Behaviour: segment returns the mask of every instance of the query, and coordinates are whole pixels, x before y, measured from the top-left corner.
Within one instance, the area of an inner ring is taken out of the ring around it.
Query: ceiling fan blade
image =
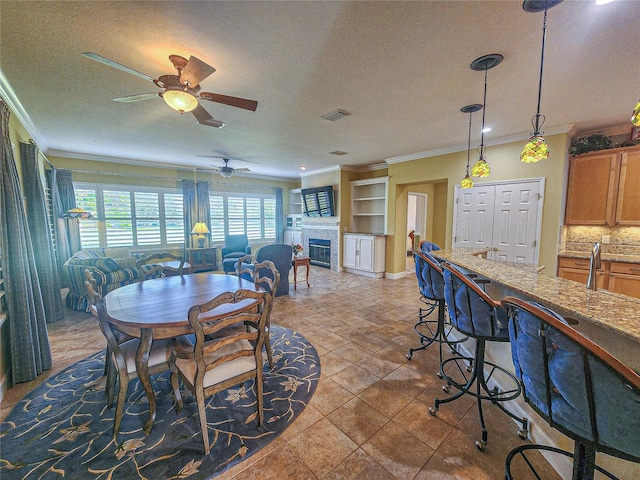
[[[199,85],[201,81],[216,71],[215,67],[212,67],[196,57],[192,56],[191,55],[180,76],[180,81],[183,85],[188,84],[192,87]]]
[[[151,99],[160,96],[160,94],[156,92],[157,93],[146,93],[133,95],[122,97],[114,98],[113,100],[118,102],[127,103],[137,102],[138,101]]]
[[[198,96],[202,99],[235,107],[242,108],[247,110],[254,111],[257,109],[258,102],[254,100],[250,100],[237,97],[229,96],[207,92],[201,92]]]
[[[91,52],[84,52],[80,55],[86,56],[84,57],[97,61],[106,65],[120,70],[125,72],[139,77],[152,82],[154,81],[154,78],[125,66],[95,53]]]
[[[216,120],[199,104],[192,112],[200,124],[211,126],[215,128],[220,128],[225,125],[223,122]]]
[[[247,168],[235,168],[234,171],[235,173],[240,172],[250,172],[251,170]]]

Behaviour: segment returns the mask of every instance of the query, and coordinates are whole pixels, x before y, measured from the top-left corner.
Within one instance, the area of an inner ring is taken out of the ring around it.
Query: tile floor
[[[311,288],[300,282],[296,292],[291,285],[290,295],[276,298],[272,314],[272,322],[301,332],[315,347],[320,355],[322,375],[316,392],[307,408],[280,438],[219,477],[223,479],[310,479],[451,480],[456,479],[491,480],[504,478],[504,463],[507,452],[522,442],[516,434],[517,425],[491,404],[485,409],[489,435],[489,445],[484,453],[476,449],[475,443],[480,433],[474,399],[464,397],[441,408],[435,418],[426,412],[436,395],[442,396],[442,382],[436,375],[438,368],[438,352],[435,346],[414,355],[411,361],[406,359],[407,349],[419,345],[413,328],[419,305],[417,284],[413,272],[400,280],[374,279],[312,267],[310,276]],[[55,371],[44,373],[37,380],[19,385],[7,391],[1,404],[0,419],[4,418],[19,399],[52,374],[104,347],[104,341],[97,324],[88,313],[68,311],[67,319],[49,325]],[[546,468],[550,479],[560,478],[540,456],[535,460]]]

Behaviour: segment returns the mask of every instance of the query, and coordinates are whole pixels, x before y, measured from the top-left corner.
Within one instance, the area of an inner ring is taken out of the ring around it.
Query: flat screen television
[[[310,217],[327,217],[335,215],[334,207],[333,188],[332,186],[323,186],[325,187],[320,187],[304,189],[301,190],[301,196],[304,215]]]

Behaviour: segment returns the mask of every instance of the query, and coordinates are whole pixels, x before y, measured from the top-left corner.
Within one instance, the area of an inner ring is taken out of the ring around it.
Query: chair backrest
[[[420,251],[424,253],[428,253],[434,251],[440,250],[439,246],[429,241],[424,240],[420,242],[419,247],[418,247]]]
[[[236,235],[226,235],[224,248],[228,250],[229,253],[238,252],[245,252],[246,248],[248,245],[248,238],[246,234],[238,234]]]
[[[432,256],[414,250],[414,259],[416,267],[416,274],[420,291],[423,297],[432,300],[440,300],[444,299],[444,279],[442,270],[438,262]]]
[[[516,375],[522,380],[525,400],[551,425],[574,440],[594,445],[598,451],[640,463],[640,444],[638,435],[640,431],[640,376],[589,339],[570,327],[560,315],[540,305],[507,296],[501,303],[509,311],[511,346]]]
[[[185,262],[184,257],[168,252],[157,252],[144,257],[137,260],[136,265],[146,279],[147,278],[153,275],[152,274],[159,270],[177,273],[178,275],[183,275],[184,265]],[[162,261],[172,261],[179,262],[177,267],[169,266],[161,266],[161,268],[155,267],[149,270],[142,270],[142,265],[156,264]]]
[[[235,264],[235,269],[236,275],[240,278],[247,280],[253,281],[255,258],[251,254],[247,254],[239,258],[238,258]]]
[[[239,290],[235,292],[228,292],[218,295],[207,303],[193,306],[189,309],[188,316],[191,327],[195,333],[194,359],[197,367],[193,385],[202,385],[206,373],[228,362],[244,357],[254,357],[256,368],[262,368],[263,363],[261,350],[265,339],[265,323],[266,315],[265,311],[272,301],[271,296],[263,292],[257,292],[249,290]],[[254,300],[253,304],[257,303],[259,308],[252,308],[240,313],[229,315],[223,313],[229,311],[232,305],[247,300]],[[249,350],[238,344],[244,340],[249,341],[253,348]],[[227,328],[243,324],[251,324],[255,329],[235,328]],[[237,375],[225,380],[231,385],[237,383]],[[226,353],[221,355],[216,353],[224,348]],[[246,370],[241,373],[246,376]]]
[[[262,262],[268,260],[272,262],[279,273],[282,280],[278,285],[275,291],[275,296],[286,295],[289,291],[289,284],[288,280],[290,271],[293,252],[292,245],[281,243],[276,243],[261,247],[257,253],[256,258],[256,262]]]
[[[493,341],[508,341],[508,319],[505,311],[500,304],[489,297],[472,279],[450,264],[444,262],[440,264],[442,268],[445,282],[444,293],[451,321],[457,330],[468,336]]]
[[[266,259],[265,261],[259,262],[254,265],[252,282],[260,287],[273,296],[277,290],[281,277],[274,263]]]

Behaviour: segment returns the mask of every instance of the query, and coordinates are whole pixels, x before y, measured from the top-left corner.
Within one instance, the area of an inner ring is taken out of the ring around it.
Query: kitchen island
[[[640,299],[610,292],[606,290],[591,291],[583,284],[544,273],[543,268],[483,259],[484,250],[458,249],[430,252],[438,259],[455,265],[468,272],[477,274],[492,281],[485,286],[488,294],[497,301],[509,295],[544,305],[565,317],[575,329],[585,335],[631,368],[640,373]],[[511,403],[519,407],[513,413],[526,416],[531,421],[530,438],[537,443],[552,445],[568,450],[573,450],[573,442],[546,424],[522,399],[518,398]],[[622,479],[640,479],[640,465],[611,457],[598,455],[598,463]],[[487,347],[487,359],[512,371],[513,365],[511,358],[510,345],[492,342]],[[563,478],[571,478],[571,465],[564,459],[549,458],[550,462]],[[459,348],[470,350],[464,342]]]

